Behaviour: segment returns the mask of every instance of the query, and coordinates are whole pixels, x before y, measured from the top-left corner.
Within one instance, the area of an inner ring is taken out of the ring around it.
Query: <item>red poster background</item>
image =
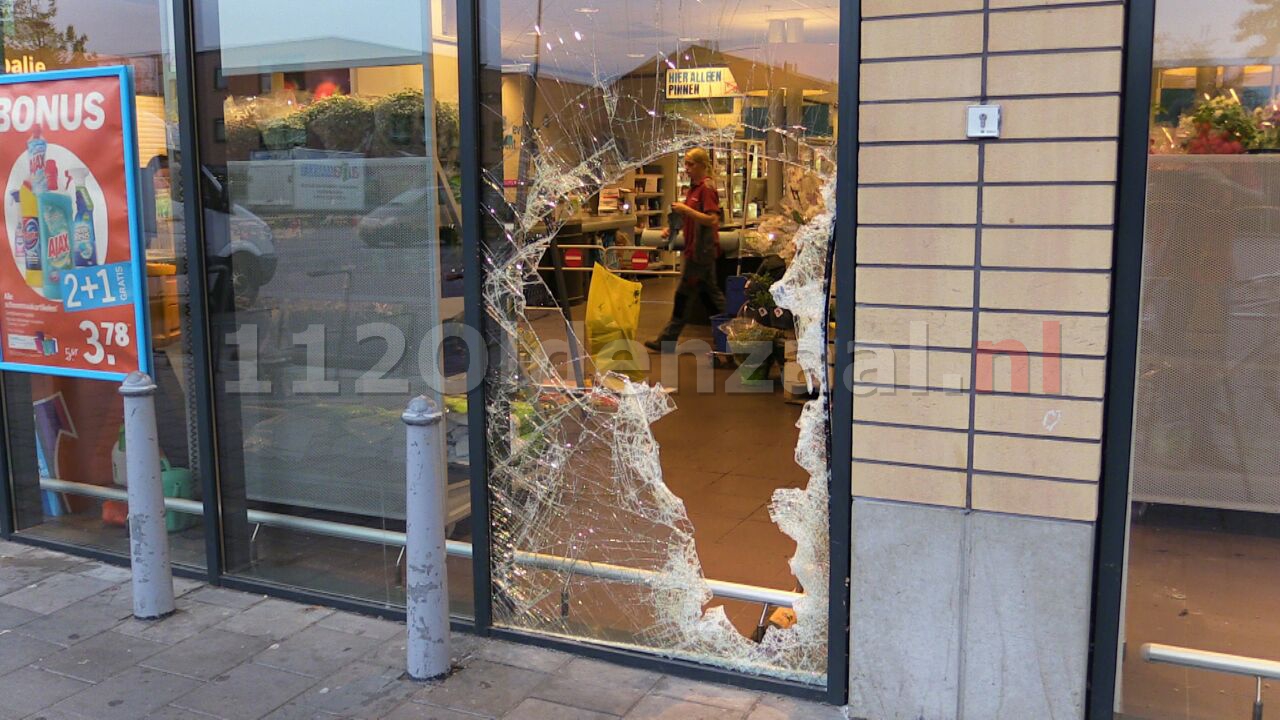
[[[36,366],[116,373],[127,373],[139,369],[139,336],[134,303],[77,312],[66,312],[60,300],[46,299],[40,291],[28,285],[15,260],[15,226],[5,220],[2,234],[6,241],[0,252],[0,337],[3,341],[3,360]],[[105,121],[100,128],[90,129],[82,122],[77,129],[42,127],[44,138],[50,145],[60,145],[75,154],[95,178],[102,191],[106,207],[94,207],[94,213],[106,213],[108,231],[105,257],[98,258],[98,265],[131,261],[132,256],[126,176],[135,169],[126,167],[120,79],[114,76],[25,82],[0,85],[0,104],[14,101],[23,96],[34,98],[97,92],[102,95]],[[87,320],[97,325],[100,343],[103,337],[102,323],[125,323],[129,328],[129,345],[107,348],[116,361],[110,365],[105,359],[94,365],[84,358],[92,349],[80,324]],[[0,132],[0,182],[6,181],[15,162],[27,163],[27,143],[35,128],[19,132],[11,122],[0,124],[8,129]],[[49,356],[37,350],[14,348],[11,343],[11,335],[32,336],[37,332],[57,341],[57,352]],[[59,167],[58,191],[65,191],[67,168]],[[145,288],[133,287],[140,302]]]

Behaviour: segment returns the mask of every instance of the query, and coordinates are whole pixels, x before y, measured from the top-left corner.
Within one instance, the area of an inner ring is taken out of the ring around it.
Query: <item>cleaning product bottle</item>
[[[50,189],[46,169],[47,142],[44,140],[42,126],[37,125],[34,133],[27,143],[29,164],[29,180],[35,193],[38,194],[46,192]],[[56,175],[54,180],[56,184]]]
[[[21,231],[20,236],[24,245],[25,267],[25,277],[27,284],[38,291],[43,289],[43,277],[40,250],[40,229],[37,199],[29,181],[24,181],[18,192],[21,217]]]
[[[23,223],[20,215],[18,221],[15,226],[12,237],[14,256],[18,266],[21,270],[25,272],[25,244],[23,240]],[[13,202],[20,205],[20,191],[13,191],[9,194]]]
[[[84,168],[74,168],[67,172],[74,182],[75,210],[72,225],[72,259],[75,267],[86,267],[98,264],[93,214],[94,206],[86,185],[88,170]]]
[[[71,197],[57,192],[57,180],[56,163],[49,160],[46,164],[46,180],[49,187],[48,191],[37,194],[40,232],[40,252],[43,277],[43,294],[47,299],[61,300],[61,274],[73,267],[70,244],[73,216]]]

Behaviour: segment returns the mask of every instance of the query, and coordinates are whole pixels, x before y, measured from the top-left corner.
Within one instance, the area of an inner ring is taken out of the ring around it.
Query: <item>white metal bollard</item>
[[[409,676],[418,680],[438,678],[447,674],[450,668],[450,630],[445,535],[445,478],[441,477],[439,465],[443,454],[441,431],[442,414],[437,405],[423,395],[413,399],[402,416],[407,428],[406,549],[407,631],[407,667]]]
[[[164,498],[154,400],[156,386],[150,377],[140,372],[132,372],[119,389],[124,405],[129,529],[131,552],[133,605],[134,617],[141,619],[155,619],[170,615],[175,609],[174,593],[165,516]]]

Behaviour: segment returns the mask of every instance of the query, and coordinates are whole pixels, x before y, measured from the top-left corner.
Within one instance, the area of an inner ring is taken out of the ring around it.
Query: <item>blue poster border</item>
[[[140,172],[138,165],[137,128],[136,124],[133,71],[132,66],[105,66],[99,67],[22,74],[0,75],[0,85],[36,82],[70,81],[88,78],[116,78],[119,83],[124,155],[132,273],[137,290],[134,303],[136,336],[134,340],[138,351],[139,370],[150,375],[152,371],[151,331],[149,322],[146,268],[146,250],[142,240],[139,196]],[[0,342],[0,371],[11,371],[97,380],[122,381],[128,373],[89,370],[7,361],[3,359],[3,342]]]

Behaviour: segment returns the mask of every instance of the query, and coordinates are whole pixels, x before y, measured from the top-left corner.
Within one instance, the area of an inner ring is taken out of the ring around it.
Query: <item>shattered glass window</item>
[[[837,1],[669,0],[621,3],[491,0],[482,4],[482,152],[491,152],[484,165],[486,335],[496,352],[486,376],[495,625],[628,648],[816,685],[826,684],[829,553],[827,413],[830,267],[834,205],[839,13]],[[647,348],[641,343],[654,337],[681,342]]]

